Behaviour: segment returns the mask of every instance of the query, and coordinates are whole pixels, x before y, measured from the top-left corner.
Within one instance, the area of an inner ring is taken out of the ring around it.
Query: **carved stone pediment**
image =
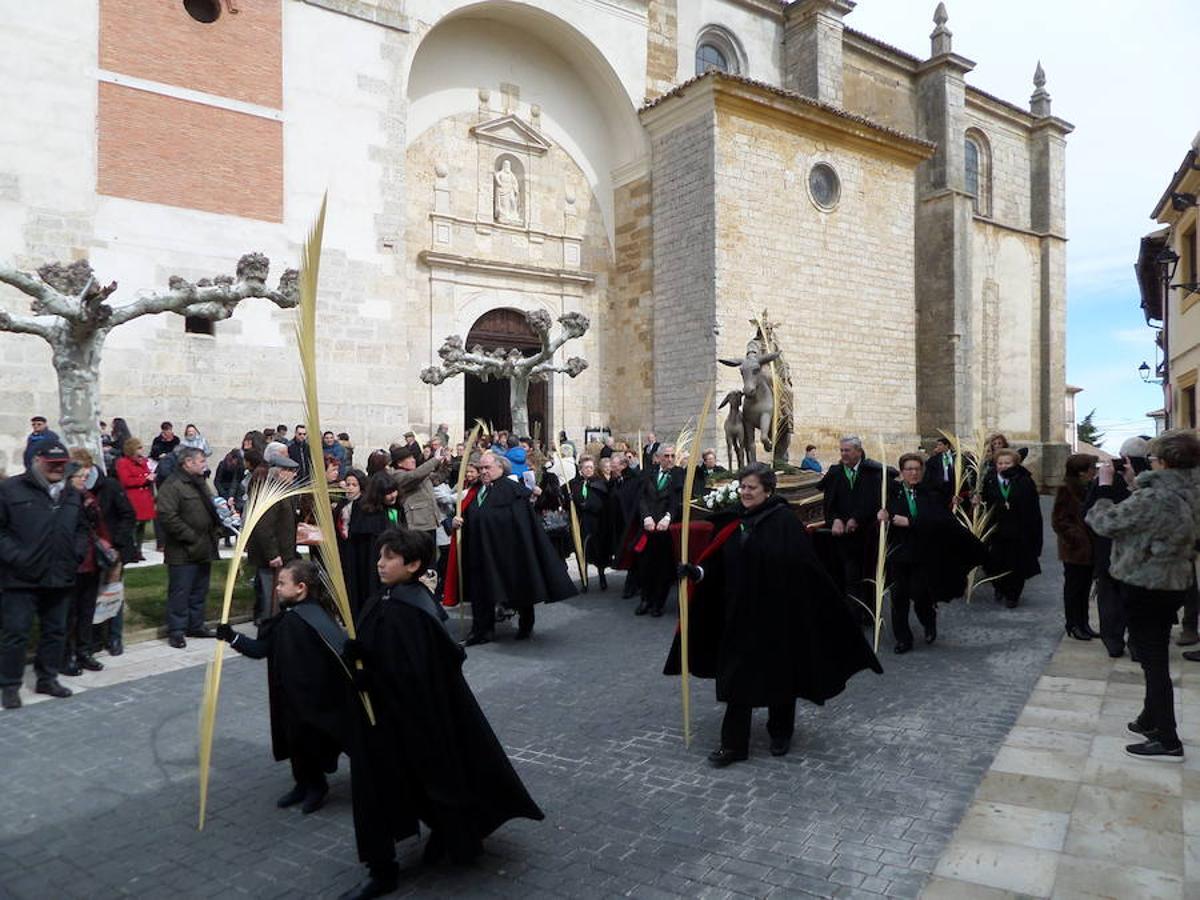
[[[535,129],[516,115],[508,114],[472,127],[469,132],[479,141],[507,149],[540,156],[545,154],[551,147],[550,143]]]

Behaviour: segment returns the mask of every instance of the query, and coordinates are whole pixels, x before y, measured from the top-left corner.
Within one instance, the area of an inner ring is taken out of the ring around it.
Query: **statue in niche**
[[[511,160],[504,158],[500,169],[495,172],[494,179],[494,218],[497,223],[518,225],[523,224],[520,209],[520,181],[518,177],[512,170]]]

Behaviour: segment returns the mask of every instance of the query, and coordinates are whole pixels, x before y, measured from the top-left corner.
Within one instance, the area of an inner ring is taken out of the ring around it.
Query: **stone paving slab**
[[[693,681],[693,746],[683,746],[678,681],[659,675],[674,627],[672,619],[635,618],[614,577],[607,591],[540,608],[534,641],[517,644],[508,630],[495,644],[473,649],[464,669],[494,727],[548,819],[508,824],[486,842],[486,855],[472,867],[420,869],[418,843],[402,844],[403,895],[486,897],[798,897],[918,897],[1057,645],[1061,617],[1057,568],[1048,559],[1019,610],[1003,610],[982,591],[975,602],[945,608],[938,643],[899,657],[883,652],[884,677],[865,673],[824,708],[801,705],[794,751],[784,758],[769,757],[762,712],[757,718],[749,762],[716,771],[703,758],[718,741],[721,713],[710,681]],[[89,689],[75,697],[0,714],[0,752],[5,779],[0,795],[0,894],[17,898],[141,896],[331,896],[358,880],[346,771],[334,775],[328,806],[312,816],[274,808],[274,799],[291,785],[287,766],[270,760],[264,665],[234,655],[227,663],[215,741],[208,826],[196,832],[196,711],[211,641],[189,641],[190,667]],[[182,661],[181,652],[153,644],[122,656],[131,674]],[[1097,716],[1107,699],[1074,682],[1046,681],[1038,691],[1048,697],[1079,696]],[[1039,728],[1063,727],[1031,723],[1022,752],[1038,753]]]

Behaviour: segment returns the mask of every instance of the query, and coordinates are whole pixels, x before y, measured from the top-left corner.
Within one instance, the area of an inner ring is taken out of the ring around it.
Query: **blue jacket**
[[[511,465],[512,474],[520,478],[529,468],[526,462],[526,451],[520,446],[509,449],[505,454]]]

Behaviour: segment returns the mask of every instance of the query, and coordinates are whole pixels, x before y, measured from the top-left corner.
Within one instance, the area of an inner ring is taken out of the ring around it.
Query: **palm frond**
[[[882,615],[885,591],[888,521],[880,521],[874,584],[875,588],[874,630],[874,651],[878,653],[882,622]],[[882,467],[881,480],[881,509],[886,510],[888,501],[888,476],[887,449],[881,434],[879,438],[880,454],[880,462]]]

